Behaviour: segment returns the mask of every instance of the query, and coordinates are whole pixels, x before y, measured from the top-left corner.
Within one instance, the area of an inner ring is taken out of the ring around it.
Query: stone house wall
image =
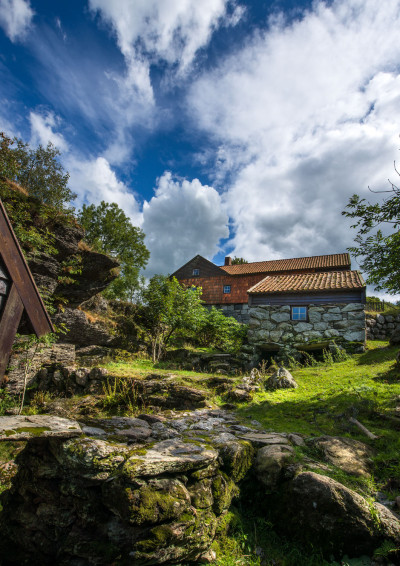
[[[366,337],[364,305],[358,303],[342,304],[331,304],[321,305],[308,305],[308,321],[291,321],[290,305],[264,305],[249,308],[249,326],[248,339],[250,344],[268,350],[275,350],[284,345],[299,349],[308,349],[325,347],[333,340],[338,344],[348,342],[364,342]]]
[[[400,314],[396,315],[388,315],[377,313],[366,313],[366,325],[367,339],[374,340],[388,340],[395,330],[400,329]]]

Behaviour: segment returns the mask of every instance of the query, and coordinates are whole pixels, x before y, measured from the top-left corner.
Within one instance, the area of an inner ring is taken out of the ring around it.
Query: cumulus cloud
[[[31,8],[29,0],[0,0],[0,25],[11,41],[14,42],[21,38],[25,35],[29,28],[35,12]]]
[[[31,144],[36,145],[42,144],[44,147],[50,142],[61,151],[68,151],[68,145],[62,134],[54,132],[54,129],[60,126],[61,122],[59,118],[54,113],[50,112],[42,114],[31,111],[29,116],[31,131]]]
[[[158,179],[155,195],[149,202],[145,202],[143,208],[143,223],[142,227],[146,235],[146,244],[151,254],[146,273],[150,276],[155,273],[171,273],[195,255],[199,254],[210,259],[217,253],[220,239],[228,237],[229,233],[227,216],[223,209],[220,196],[213,187],[201,184],[197,178],[191,181],[183,179],[174,179],[170,172],[166,172]]]
[[[272,20],[267,30],[257,32],[242,50],[222,60],[214,70],[205,73],[193,84],[187,100],[187,106],[196,126],[213,136],[218,147],[213,167],[216,185],[224,189],[223,200],[234,226],[233,254],[255,260],[340,252],[353,243],[354,234],[341,213],[351,195],[356,192],[369,198],[368,187],[381,188],[393,173],[392,164],[397,156],[399,125],[396,121],[400,108],[400,77],[399,73],[400,45],[396,40],[400,23],[400,1],[388,0],[383,4],[370,0],[335,0],[330,3],[318,2],[298,20],[287,22],[283,16]]]
[[[104,20],[110,24],[117,38],[118,44],[126,60],[128,71],[125,80],[125,87],[128,92],[134,91],[153,103],[153,91],[150,78],[150,64],[162,61],[175,66],[178,73],[183,73],[190,67],[199,49],[207,45],[214,30],[223,25],[236,25],[245,11],[232,0],[174,0],[109,0],[89,0],[89,5],[94,12],[99,12]]]
[[[142,217],[139,208],[139,204],[131,190],[122,182],[118,180],[116,173],[112,169],[108,161],[103,157],[99,157],[85,161],[73,156],[71,156],[66,162],[70,175],[70,186],[72,190],[78,194],[78,205],[85,203],[98,205],[103,200],[109,203],[117,203],[131,220],[134,225],[141,225]]]

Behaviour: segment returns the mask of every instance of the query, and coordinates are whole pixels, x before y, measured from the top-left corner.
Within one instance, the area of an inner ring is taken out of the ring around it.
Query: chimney
[[[232,265],[232,258],[228,256],[226,257],[225,258],[225,264],[223,265],[228,266]]]

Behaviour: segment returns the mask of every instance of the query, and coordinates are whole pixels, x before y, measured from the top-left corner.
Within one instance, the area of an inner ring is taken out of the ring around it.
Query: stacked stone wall
[[[337,343],[354,342],[364,342],[366,337],[365,328],[365,318],[364,305],[358,303],[342,304],[308,305],[308,321],[291,321],[290,305],[276,306],[266,305],[249,308],[249,326],[248,339],[250,344],[269,349],[278,349],[284,345],[300,349],[316,347],[323,347],[333,340]]]
[[[372,340],[385,340],[389,339],[395,330],[400,330],[400,314],[396,315],[387,315],[379,313],[366,313],[366,325],[367,339]]]

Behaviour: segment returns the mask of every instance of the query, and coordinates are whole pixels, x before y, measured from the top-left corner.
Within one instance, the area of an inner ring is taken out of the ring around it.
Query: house
[[[365,342],[365,320],[364,305],[366,301],[366,285],[360,273],[352,270],[349,253],[257,262],[233,265],[230,257],[226,257],[224,266],[218,266],[198,255],[193,258],[173,274],[183,285],[201,287],[203,299],[206,305],[213,305],[241,322],[249,323],[249,341],[265,349],[278,349],[284,344],[300,349],[322,348],[334,339],[338,342]]]

